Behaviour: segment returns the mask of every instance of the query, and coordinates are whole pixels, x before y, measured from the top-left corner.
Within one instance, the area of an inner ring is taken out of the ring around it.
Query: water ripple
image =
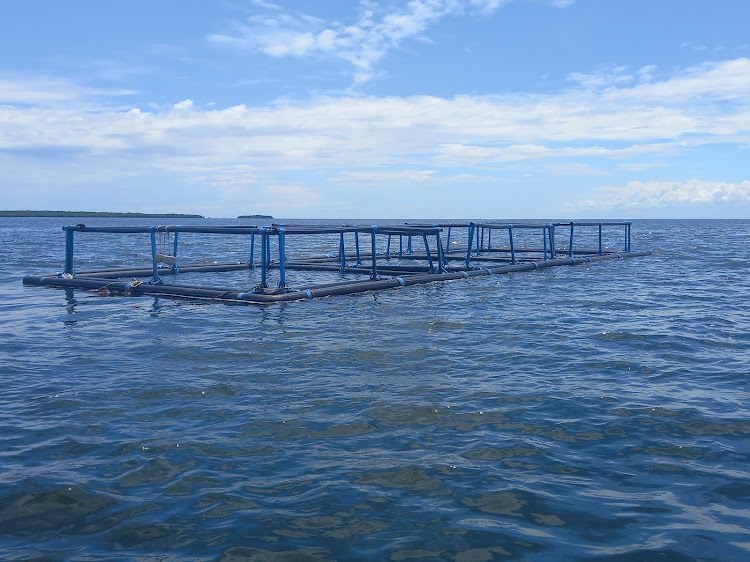
[[[643,221],[632,227],[639,246],[657,249],[657,256],[381,292],[259,308],[131,298],[23,287],[22,274],[60,266],[59,225],[53,219],[7,220],[0,224],[0,247],[11,248],[2,282],[0,433],[0,542],[4,558],[97,559],[333,560],[348,559],[485,561],[494,559],[745,560],[750,552],[750,401],[747,362],[750,351],[750,326],[745,303],[748,262],[722,255],[742,255],[750,236],[750,223]],[[127,244],[113,246],[112,265],[129,260],[142,250]],[[721,248],[709,242],[721,235]]]

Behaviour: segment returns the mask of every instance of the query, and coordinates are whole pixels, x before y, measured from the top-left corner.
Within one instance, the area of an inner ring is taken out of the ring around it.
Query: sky
[[[0,210],[66,210],[192,213],[213,217],[264,214],[287,218],[560,218],[750,218],[750,1],[746,0],[298,0],[76,0],[4,0],[0,25]]]

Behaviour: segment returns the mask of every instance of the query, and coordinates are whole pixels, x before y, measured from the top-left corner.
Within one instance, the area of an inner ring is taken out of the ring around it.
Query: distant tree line
[[[164,218],[168,217],[181,218],[205,218],[201,215],[195,214],[165,213],[147,213],[125,212],[100,212],[78,211],[44,211],[22,210],[0,210],[0,216],[9,217],[101,217],[124,218]]]

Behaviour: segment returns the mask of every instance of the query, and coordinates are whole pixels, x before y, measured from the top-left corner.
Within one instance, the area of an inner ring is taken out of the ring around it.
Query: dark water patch
[[[239,457],[263,455],[278,452],[279,448],[265,445],[242,447],[234,449],[218,447],[212,444],[186,442],[185,447],[191,449],[198,456],[204,456],[213,459],[231,457]]]
[[[86,518],[110,507],[116,502],[108,496],[89,492],[77,486],[70,486],[49,490],[41,490],[28,493],[5,495],[0,510],[0,533],[26,536],[50,531],[61,532],[70,532],[74,525],[80,525]]]
[[[204,476],[199,474],[184,477],[165,488],[164,493],[168,495],[190,495],[200,490],[225,484],[225,482],[216,478]]]
[[[398,426],[400,425],[414,423],[422,425],[429,425],[441,422],[446,416],[450,414],[449,409],[443,407],[399,405],[385,408],[376,408],[366,412],[381,424]]]
[[[206,519],[224,518],[236,515],[238,511],[245,511],[257,508],[260,504],[241,496],[217,493],[211,493],[201,496],[195,505],[195,508],[199,509],[199,517]]]
[[[523,494],[518,492],[497,492],[474,497],[466,497],[461,500],[461,503],[469,507],[476,508],[483,512],[502,515],[521,516],[521,510],[527,505],[527,500],[523,498]]]
[[[472,548],[456,553],[453,557],[454,562],[486,562],[500,558],[511,556],[511,552],[502,547],[494,546],[495,547],[481,548]]]
[[[354,539],[360,540],[364,537],[371,535],[375,535],[391,528],[392,524],[388,522],[379,520],[367,520],[356,518],[344,520],[343,524],[325,532],[324,535],[333,539],[348,541]]]
[[[616,562],[646,562],[657,561],[692,562],[696,559],[692,556],[681,553],[675,549],[663,548],[656,549],[650,548],[644,548],[633,550],[627,548],[621,550],[629,550],[625,553],[616,553],[611,555],[607,555],[607,559]],[[712,558],[703,558],[701,559],[708,560]],[[718,560],[717,557],[712,559]]]
[[[175,547],[185,547],[193,541],[175,526],[163,523],[144,525],[129,523],[115,528],[104,535],[101,540],[110,545],[116,550],[123,550],[164,548],[164,541],[168,539]]]
[[[48,459],[57,461],[67,459],[80,459],[93,451],[97,450],[101,447],[101,443],[83,443],[69,437],[68,439],[47,441],[37,446],[29,447],[12,455],[9,458],[15,461],[29,460],[42,457]]]
[[[441,558],[440,553],[432,550],[418,549],[402,549],[391,553],[388,559],[396,562],[400,562],[410,560],[438,560]]]
[[[127,521],[140,515],[161,509],[161,506],[153,502],[147,502],[115,513],[109,514],[104,517],[73,529],[72,534],[83,535],[97,534],[111,529],[125,521]]]
[[[526,428],[521,433],[543,436],[556,441],[560,441],[570,443],[578,442],[599,441],[604,440],[606,436],[604,432],[589,430],[584,430],[580,431],[568,430],[559,427],[554,429],[541,430],[534,428]]]
[[[291,523],[296,527],[301,529],[319,531],[317,530],[329,529],[340,526],[343,522],[342,518],[339,516],[311,516],[294,518]]]
[[[664,472],[664,473],[685,471],[685,469],[680,466],[668,464],[656,464],[648,466],[644,466],[644,470],[651,472]]]
[[[512,423],[507,423],[508,419],[504,413],[496,411],[491,411],[479,410],[481,411],[466,413],[456,413],[452,415],[448,419],[444,420],[443,425],[461,431],[471,432],[482,426],[491,425],[505,429],[514,429],[520,427]]]
[[[262,562],[316,562],[333,560],[326,551],[318,548],[287,550],[267,550],[250,547],[237,546],[228,549],[220,559],[220,562],[239,562],[243,561]]]
[[[360,484],[375,485],[387,488],[402,488],[416,491],[433,490],[441,486],[442,482],[440,479],[428,475],[428,473],[420,468],[411,466],[393,471],[352,473],[348,476],[355,478],[355,483]]]
[[[623,450],[623,454],[636,454],[640,453],[649,455],[658,456],[676,457],[695,460],[701,459],[710,460],[717,457],[717,453],[710,450],[711,449],[679,445],[664,444],[656,446],[639,446],[627,448]]]
[[[296,420],[284,420],[276,421],[267,420],[253,422],[242,426],[238,437],[252,437],[259,438],[263,437],[278,440],[295,440],[306,436],[308,432],[304,424]]]
[[[309,438],[314,439],[330,437],[350,437],[370,433],[377,430],[374,426],[368,423],[356,423],[352,424],[347,424],[337,425],[321,431],[313,431],[308,434]]]
[[[750,481],[739,481],[732,483],[719,486],[712,491],[719,496],[732,501],[741,501],[743,502],[750,501]]]
[[[122,487],[132,487],[149,485],[154,484],[161,484],[167,482],[177,475],[191,468],[195,465],[194,460],[181,465],[175,465],[166,460],[160,458],[156,458],[139,467],[139,468],[126,474],[119,479],[119,485]]]
[[[217,397],[227,397],[237,395],[237,390],[230,385],[226,384],[219,384],[205,387],[206,388],[184,387],[159,388],[142,392],[134,397],[140,400],[154,400],[159,401],[171,397],[179,397],[189,399],[193,399]]]
[[[724,423],[704,420],[687,423],[682,426],[685,432],[695,435],[719,435],[742,436],[750,433],[750,420],[746,420]]]
[[[463,454],[466,458],[473,459],[493,461],[501,459],[539,455],[545,454],[545,450],[534,447],[527,447],[522,445],[518,445],[513,447],[499,448],[488,447],[477,450],[469,451]]]

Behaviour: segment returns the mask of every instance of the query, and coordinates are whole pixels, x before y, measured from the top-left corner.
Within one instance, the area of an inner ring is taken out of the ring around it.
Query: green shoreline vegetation
[[[74,217],[127,218],[164,218],[168,217],[181,218],[205,218],[201,215],[195,214],[163,213],[146,213],[124,212],[100,212],[78,211],[44,211],[22,210],[0,210],[0,217]]]
[[[149,213],[127,212],[102,212],[80,211],[48,211],[44,210],[40,211],[32,210],[0,210],[0,217],[87,217],[110,218],[205,218],[204,216],[196,214],[170,213]],[[240,219],[274,219],[272,215],[255,214],[249,215],[241,215],[236,218]]]

